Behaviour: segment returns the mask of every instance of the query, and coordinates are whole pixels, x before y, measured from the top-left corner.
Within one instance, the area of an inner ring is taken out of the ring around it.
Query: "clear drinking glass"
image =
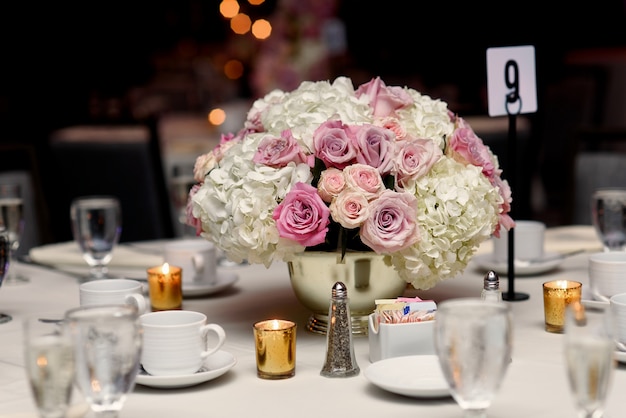
[[[109,277],[107,266],[112,257],[113,249],[119,240],[122,228],[121,205],[117,198],[109,196],[87,196],[77,198],[72,201],[70,212],[73,236],[79,246],[85,260],[90,267],[90,274],[87,280],[95,280]]]
[[[15,270],[15,254],[19,247],[20,243],[20,238],[23,232],[24,225],[23,208],[23,201],[21,193],[21,188],[19,184],[0,184],[0,223],[8,232],[11,245],[10,248],[10,268],[7,275],[4,280],[4,285],[24,283],[29,280],[27,277]]]
[[[74,351],[71,338],[63,324],[58,322],[41,320],[42,314],[35,317],[29,317],[23,320],[23,334],[25,367],[35,403],[42,418],[62,418],[66,416],[74,386]],[[45,314],[44,318],[62,318],[64,315],[55,315]]]
[[[196,236],[194,227],[187,225],[187,206],[189,193],[191,189],[196,183],[194,177],[190,175],[177,175],[172,178],[169,185],[172,202],[179,225],[179,235],[185,237],[192,237]]]
[[[128,395],[134,387],[136,376],[139,370],[142,345],[142,333],[137,308],[130,305],[91,305],[70,310],[65,314],[65,323],[73,339],[76,383],[97,418],[117,418]]]
[[[443,373],[450,387],[452,396],[462,409],[464,418],[484,418],[488,409],[502,382],[511,360],[512,348],[512,320],[509,305],[502,302],[484,301],[478,298],[458,298],[444,301],[438,305],[434,327],[435,347]]]
[[[610,387],[615,366],[614,352],[615,348],[613,319],[608,310],[592,311],[586,311],[579,301],[566,307],[564,346],[567,374],[572,395],[573,395],[579,418],[599,418],[604,417],[604,409],[607,396]]]
[[[605,251],[621,251],[626,250],[626,189],[615,188],[597,189],[592,195],[591,200],[591,218],[598,237],[603,244]]]
[[[10,261],[10,249],[11,245],[10,241],[9,234],[4,228],[0,226],[0,285],[1,287],[7,274],[9,269]],[[11,321],[12,317],[5,313],[0,313],[0,324],[5,323]]]

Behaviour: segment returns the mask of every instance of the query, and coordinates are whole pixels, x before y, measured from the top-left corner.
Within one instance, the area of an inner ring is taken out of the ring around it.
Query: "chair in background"
[[[49,201],[54,203],[51,207],[52,228],[56,241],[72,240],[69,209],[73,198],[85,195],[112,195],[117,197],[122,205],[122,231],[120,242],[166,239],[174,236],[171,210],[158,138],[150,125],[120,125],[76,126],[60,129],[51,134],[49,142],[49,166],[53,168],[46,179]]]
[[[626,153],[608,152],[594,152],[582,151],[577,154],[575,158],[574,169],[574,182],[573,223],[587,225],[591,224],[590,209],[591,211],[590,199],[592,194],[595,189],[603,187],[622,187],[626,188]]]
[[[28,253],[30,248],[51,242],[51,233],[49,229],[49,221],[47,207],[44,196],[37,153],[32,145],[21,143],[6,142],[0,144],[0,155],[1,159],[0,170],[0,183],[16,183],[20,185],[23,199],[24,230],[20,239],[20,246],[16,253],[18,257]]]

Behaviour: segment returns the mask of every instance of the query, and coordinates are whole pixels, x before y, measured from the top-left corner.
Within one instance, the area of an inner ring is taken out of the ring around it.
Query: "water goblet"
[[[136,376],[139,370],[142,347],[142,329],[137,308],[130,305],[91,305],[67,311],[64,318],[65,326],[67,326],[73,341],[75,364],[75,383],[97,418],[114,418],[118,417],[128,395],[134,387]]]
[[[605,188],[594,191],[591,198],[591,219],[597,235],[601,241],[605,251],[622,251],[626,249],[626,189],[614,188]]]
[[[191,237],[195,236],[195,228],[187,224],[187,204],[190,190],[196,183],[195,179],[190,175],[175,175],[170,182],[170,194],[175,212],[178,223],[180,227],[180,235],[184,237]]]
[[[71,204],[70,213],[73,236],[81,251],[84,259],[90,267],[90,273],[86,280],[96,280],[109,277],[107,266],[112,257],[114,247],[118,243],[121,233],[122,226],[120,201],[116,198],[111,196],[85,196],[74,199]]]
[[[10,251],[11,244],[8,231],[2,227],[0,227],[0,285],[1,287],[8,272],[10,262]],[[5,313],[0,313],[0,324],[8,322],[12,320],[11,316]]]
[[[441,368],[451,391],[452,396],[462,409],[464,418],[484,418],[488,409],[502,382],[511,360],[512,346],[512,319],[509,305],[502,302],[483,301],[478,298],[460,298],[443,301],[438,306],[434,328],[435,346]]]
[[[10,285],[23,283],[29,280],[27,277],[15,270],[16,265],[15,260],[15,256],[20,244],[20,238],[23,232],[24,225],[23,208],[23,199],[21,193],[21,188],[19,184],[0,184],[0,224],[9,232],[10,245],[10,268],[4,280],[4,285]]]
[[[571,392],[574,398],[579,418],[603,418],[605,404],[615,366],[614,352],[615,348],[613,319],[608,310],[592,311],[586,311],[580,302],[576,302],[567,306],[566,310],[564,336],[564,347],[567,375]]]
[[[33,397],[41,418],[64,418],[68,410],[74,386],[74,350],[70,336],[62,322],[41,320],[41,315],[25,318],[23,322],[23,335],[25,368]],[[46,314],[45,318],[62,318],[62,315]]]

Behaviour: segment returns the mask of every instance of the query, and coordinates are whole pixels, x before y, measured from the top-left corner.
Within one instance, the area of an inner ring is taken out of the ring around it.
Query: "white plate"
[[[558,259],[549,259],[544,262],[539,262],[529,265],[515,264],[515,275],[531,275],[543,273],[552,270],[561,264],[565,259],[560,258]],[[481,254],[473,256],[479,266],[486,270],[492,270],[501,275],[508,275],[508,263],[496,262],[493,258],[493,254]],[[553,253],[549,252],[544,254],[546,258],[557,255],[559,253]]]
[[[615,357],[618,362],[622,363],[626,363],[626,352],[617,350],[615,352]]]
[[[205,284],[183,283],[182,292],[184,296],[198,296],[207,295],[219,292],[233,285],[239,278],[238,274],[228,271],[221,271],[217,270],[217,281],[213,284]]]
[[[153,376],[141,369],[136,378],[136,383],[146,386],[158,388],[181,388],[191,386],[214,379],[222,375],[232,368],[236,363],[236,358],[232,354],[222,350],[219,350],[206,359],[202,369],[194,374],[186,375],[160,376]]]
[[[587,308],[592,309],[598,309],[602,310],[609,306],[609,302],[596,300],[593,297],[586,289],[584,286],[581,296],[581,301],[583,305]]]
[[[365,377],[371,382],[382,389],[405,396],[431,398],[450,396],[450,390],[441,370],[437,355],[414,355],[390,358],[373,363],[365,370]]]

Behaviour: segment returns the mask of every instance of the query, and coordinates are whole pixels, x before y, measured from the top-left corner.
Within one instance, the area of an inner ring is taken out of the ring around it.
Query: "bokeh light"
[[[265,0],[248,0],[248,3],[251,5],[259,5],[265,2],[263,1]]]
[[[252,34],[258,39],[265,39],[269,37],[272,31],[272,27],[269,21],[264,19],[258,19],[253,23],[252,28]]]
[[[231,28],[235,33],[239,34],[243,34],[247,33],[250,29],[251,25],[251,20],[249,16],[243,13],[240,13],[231,19],[230,24]]]
[[[244,68],[242,62],[236,59],[231,59],[225,63],[224,68],[224,73],[226,77],[233,80],[241,78],[243,76]]]
[[[226,114],[224,110],[220,108],[216,108],[212,110],[211,110],[208,115],[208,122],[215,126],[218,126],[224,123],[226,119]]]
[[[220,4],[220,13],[226,18],[232,18],[238,14],[240,9],[239,3],[235,0],[223,0]]]

